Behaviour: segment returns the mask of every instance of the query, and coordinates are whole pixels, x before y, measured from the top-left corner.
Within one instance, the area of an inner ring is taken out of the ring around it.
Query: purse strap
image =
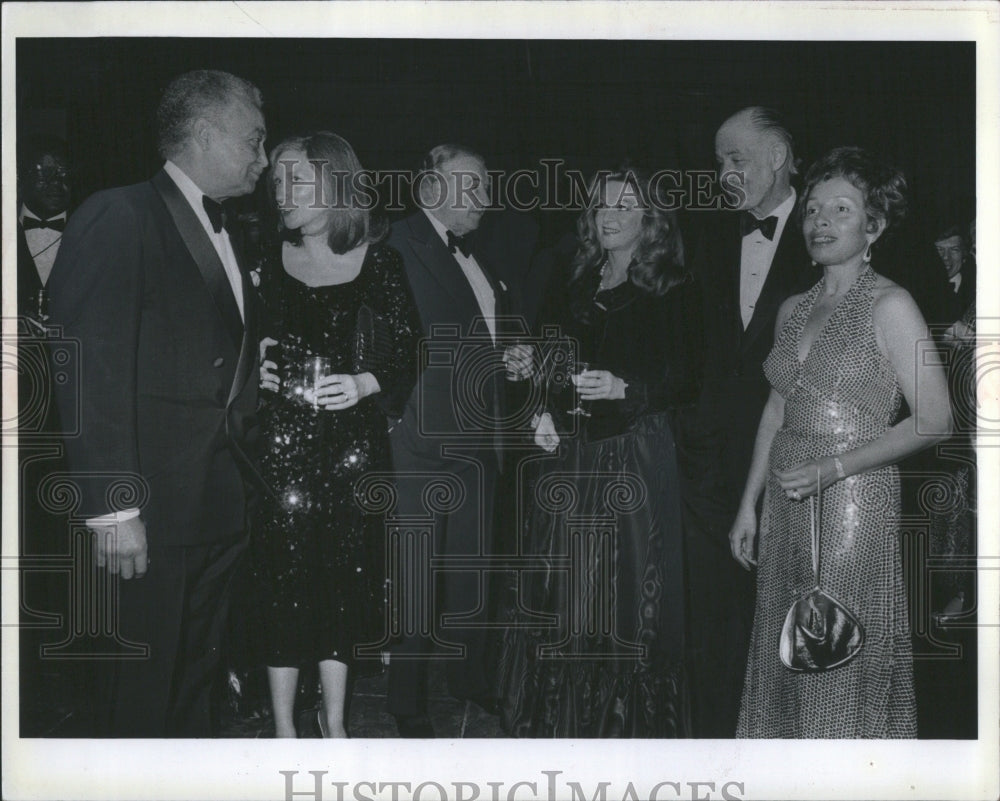
[[[810,498],[810,513],[812,560],[816,588],[820,588],[820,549],[822,502],[822,491],[820,469],[817,464],[817,494]]]

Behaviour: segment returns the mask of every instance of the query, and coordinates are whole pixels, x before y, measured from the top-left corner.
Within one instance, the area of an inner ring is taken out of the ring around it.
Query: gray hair
[[[789,173],[794,176],[799,173],[799,166],[800,160],[796,160],[794,153],[794,139],[784,118],[777,110],[763,106],[752,106],[744,110],[748,114],[751,123],[758,132],[772,134],[785,144],[788,152]]]
[[[191,133],[191,126],[198,117],[213,116],[236,99],[243,99],[259,109],[263,104],[263,95],[255,85],[244,79],[226,72],[215,70],[195,70],[183,74],[173,79],[165,89],[156,112],[158,151],[163,158],[169,158],[181,150]]]
[[[441,144],[431,149],[422,160],[420,172],[426,172],[441,171],[441,167],[450,160],[461,156],[465,156],[477,159],[485,164],[485,159],[477,152],[463,145],[455,144]]]

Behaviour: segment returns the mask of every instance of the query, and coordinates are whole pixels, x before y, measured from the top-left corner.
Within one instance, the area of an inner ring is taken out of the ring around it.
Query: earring
[[[872,254],[872,244],[870,241],[863,256],[863,261],[866,265],[871,262]]]
[[[818,263],[814,260],[811,260],[811,265],[812,267],[816,267]]]

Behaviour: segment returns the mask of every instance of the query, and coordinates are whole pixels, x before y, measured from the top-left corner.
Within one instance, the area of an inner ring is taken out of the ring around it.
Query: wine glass
[[[576,406],[568,411],[569,414],[584,417],[591,417],[591,413],[583,405],[583,400],[579,393],[579,388],[575,386]],[[584,372],[590,369],[590,365],[587,361],[576,360],[574,365],[575,369],[575,374],[578,378]]]

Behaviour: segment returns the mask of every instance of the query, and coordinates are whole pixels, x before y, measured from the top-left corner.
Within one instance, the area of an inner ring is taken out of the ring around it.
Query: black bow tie
[[[225,210],[222,204],[205,195],[203,197],[203,205],[206,212],[212,225],[214,232],[218,233],[225,227],[227,222]]]
[[[60,232],[64,230],[66,221],[63,217],[45,220],[25,216],[22,223],[24,230],[41,229],[47,228]]]
[[[458,236],[449,230],[447,233],[447,242],[450,253],[454,254],[457,248],[465,257],[471,256],[471,243],[468,235]]]
[[[759,229],[763,235],[769,240],[773,240],[778,220],[777,216],[770,216],[763,219],[759,219],[749,212],[742,212],[740,219],[740,224],[741,236],[745,237],[754,231]]]

